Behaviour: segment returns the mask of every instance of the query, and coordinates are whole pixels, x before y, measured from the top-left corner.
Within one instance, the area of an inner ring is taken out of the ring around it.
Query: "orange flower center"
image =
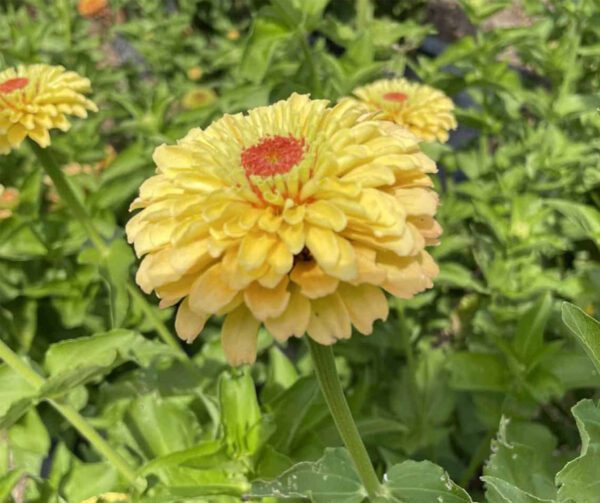
[[[402,102],[404,101],[408,98],[407,94],[400,92],[389,92],[383,95],[384,100],[395,102]]]
[[[255,175],[264,177],[279,174],[284,174],[288,172],[301,161],[304,155],[304,148],[305,144],[304,140],[297,139],[291,136],[274,136],[265,138],[256,144],[243,150],[241,156],[241,163],[245,171],[247,176]]]
[[[9,93],[24,87],[29,83],[29,79],[25,78],[14,78],[6,81],[0,84],[0,93]]]

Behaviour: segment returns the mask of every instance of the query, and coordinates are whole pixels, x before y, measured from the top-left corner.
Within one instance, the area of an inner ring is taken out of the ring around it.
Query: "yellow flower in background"
[[[185,94],[182,100],[183,107],[190,110],[207,107],[216,101],[217,97],[216,93],[211,89],[207,87],[196,87]]]
[[[194,66],[194,67],[189,68],[186,73],[189,80],[193,80],[194,81],[198,80],[203,76],[203,72],[202,68],[198,66]]]
[[[355,89],[353,93],[369,112],[379,112],[378,118],[392,121],[407,128],[418,137],[426,141],[435,141],[446,142],[448,138],[448,131],[456,128],[457,124],[453,112],[454,106],[451,100],[442,92],[429,86],[401,79],[383,79]]]
[[[50,144],[49,130],[56,128],[66,132],[71,126],[66,116],[72,115],[82,118],[87,117],[87,111],[97,111],[96,105],[82,94],[90,91],[90,81],[74,72],[66,71],[63,67],[40,64],[28,66],[20,66],[16,68],[10,68],[0,72],[0,154],[6,154],[18,147],[25,138],[29,137],[43,148]]]
[[[436,243],[442,229],[433,218],[439,201],[428,174],[436,171],[435,163],[420,151],[416,136],[389,121],[371,120],[349,101],[330,108],[327,101],[294,94],[287,100],[252,110],[247,114],[226,115],[204,130],[194,128],[176,145],[162,145],[153,152],[158,174],[145,181],[130,209],[143,209],[128,222],[126,232],[142,261],[135,279],[145,292],[155,291],[164,307],[179,304],[175,324],[179,338],[194,341],[211,315],[224,315],[222,346],[231,365],[255,361],[257,332],[261,323],[279,341],[306,333],[319,343],[328,344],[351,337],[352,325],[362,334],[370,334],[375,320],[388,317],[388,304],[383,290],[405,299],[431,286],[438,269],[425,247]]]

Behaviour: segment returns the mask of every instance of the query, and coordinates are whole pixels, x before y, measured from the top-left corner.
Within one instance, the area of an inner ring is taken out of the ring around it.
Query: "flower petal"
[[[223,324],[221,335],[221,341],[225,355],[229,363],[233,366],[238,366],[244,364],[252,364],[256,359],[256,352],[257,336],[260,323],[251,313],[246,306],[242,304],[236,309],[227,315]]]

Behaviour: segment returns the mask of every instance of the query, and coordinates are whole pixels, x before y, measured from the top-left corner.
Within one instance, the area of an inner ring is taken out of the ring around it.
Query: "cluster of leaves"
[[[513,4],[507,0],[461,0],[469,35],[450,42],[436,38],[424,4],[407,1],[247,0],[112,1],[100,17],[81,18],[72,0],[7,0],[0,5],[0,68],[37,62],[57,63],[90,77],[101,111],[53,139],[53,149],[62,164],[77,163],[70,178],[110,246],[105,256],[93,249],[84,232],[55,193],[26,146],[0,160],[0,184],[19,188],[19,203],[10,218],[0,220],[0,337],[24,357],[44,380],[36,387],[0,363],[0,500],[80,502],[107,493],[127,493],[136,501],[269,501],[362,502],[366,495],[329,417],[301,340],[277,347],[266,333],[259,336],[259,361],[250,371],[228,371],[219,346],[219,323],[214,321],[187,351],[189,359],[156,337],[172,327],[172,311],[154,308],[132,286],[135,259],[122,237],[128,206],[142,180],[152,173],[151,151],[161,142],[173,142],[191,128],[205,126],[216,117],[272,102],[296,91],[334,100],[373,78],[406,74],[440,88],[456,99],[460,127],[447,146],[423,145],[439,164],[440,218],[446,233],[434,254],[442,269],[436,288],[410,301],[391,300],[391,316],[369,336],[336,345],[337,361],[360,430],[385,486],[380,501],[594,502],[600,462],[600,409],[596,401],[600,380],[600,331],[595,321],[573,305],[559,309],[565,299],[593,314],[600,311],[600,167],[599,62],[600,17],[595,0],[526,0],[511,27],[495,27],[492,16]],[[81,413],[136,470],[144,484],[134,489],[57,412],[56,405],[67,404]],[[185,106],[185,94],[200,89],[215,91],[217,99],[194,107]]]

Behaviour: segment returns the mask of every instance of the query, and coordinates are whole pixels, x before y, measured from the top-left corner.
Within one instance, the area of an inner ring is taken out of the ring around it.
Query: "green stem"
[[[81,224],[95,248],[105,257],[109,252],[109,248],[97,229],[83,204],[54,158],[50,150],[41,148],[34,142],[29,143],[45,171],[51,179],[60,197],[67,205],[72,213]],[[132,300],[151,321],[157,333],[165,343],[179,352],[182,357],[187,357],[164,323],[156,316],[151,307],[133,284],[127,279],[127,288]]]
[[[314,367],[323,394],[340,435],[353,460],[360,478],[367,491],[370,501],[374,499],[381,494],[382,488],[367,451],[354,421],[348,404],[344,396],[337,372],[332,348],[318,343],[307,337]]]
[[[96,430],[88,424],[84,418],[74,409],[67,405],[63,405],[52,399],[48,399],[49,403],[83,435],[98,452],[102,455],[133,485],[141,489],[145,486],[145,481],[140,477],[136,473],[120,455],[116,452]],[[45,379],[37,373],[28,365],[6,344],[0,338],[0,360],[4,361],[8,366],[36,390],[41,389],[46,383]]]
[[[304,54],[305,60],[309,68],[311,76],[311,90],[312,98],[323,98],[323,93],[322,88],[317,69],[313,56],[311,48],[308,43],[307,38],[307,34],[304,32],[299,32],[299,37],[302,50]]]
[[[49,399],[48,402],[73,426],[77,429],[82,436],[86,438],[95,449],[103,456],[133,485],[142,491],[145,487],[145,483],[142,477],[138,477],[135,470],[130,467],[125,459],[121,457],[93,427],[74,409],[67,405],[61,404],[54,400]]]
[[[128,280],[127,289],[133,301],[153,324],[156,331],[163,341],[165,343],[178,352],[181,357],[187,359],[187,355],[181,348],[177,342],[172,336],[171,333],[164,324],[158,317],[151,307],[146,301],[136,286],[132,285]]]
[[[82,226],[95,247],[105,255],[108,251],[108,247],[93,223],[86,209],[61,169],[58,165],[51,152],[47,149],[43,149],[32,141],[30,145],[45,171],[52,181],[60,197],[67,205],[72,213]]]
[[[44,378],[37,373],[28,365],[0,338],[0,360],[2,360],[29,384],[35,389],[40,388],[45,382]]]

